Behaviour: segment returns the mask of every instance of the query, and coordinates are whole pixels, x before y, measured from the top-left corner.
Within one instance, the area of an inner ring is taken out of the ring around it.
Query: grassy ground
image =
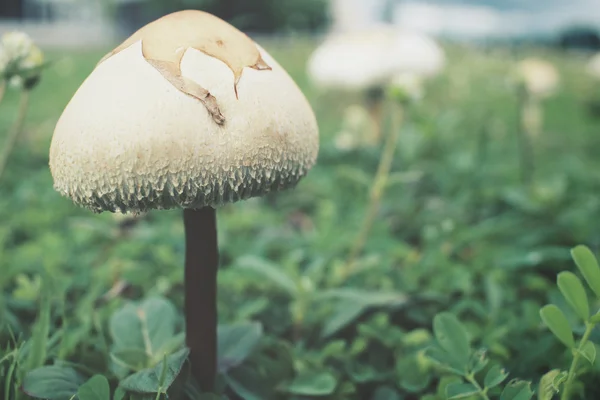
[[[600,214],[600,119],[588,113],[587,101],[600,89],[583,74],[583,56],[534,50],[449,48],[449,69],[429,85],[425,100],[409,110],[393,165],[393,174],[359,267],[348,276],[343,263],[360,225],[381,149],[366,147],[344,152],[333,143],[346,105],[359,101],[358,97],[321,94],[309,85],[303,69],[313,44],[300,40],[264,44],[304,89],[314,107],[322,131],[319,163],[296,190],[227,206],[219,210],[219,240],[222,253],[219,281],[219,311],[228,341],[221,350],[222,381],[231,398],[264,399],[443,399],[450,377],[427,358],[424,350],[433,343],[432,322],[436,314],[450,310],[466,325],[472,349],[485,348],[491,363],[504,366],[512,377],[530,381],[535,390],[541,376],[552,369],[568,370],[571,355],[541,323],[538,308],[550,301],[561,303],[555,286],[556,272],[573,268],[568,249],[582,242],[594,249],[600,244],[600,230],[596,219]],[[78,374],[67,382],[82,381],[97,373],[107,377],[112,389],[134,371],[150,367],[181,346],[183,255],[183,228],[180,210],[153,212],[131,227],[111,214],[94,215],[78,208],[54,192],[48,165],[48,150],[54,124],[68,100],[105,51],[70,53],[51,52],[48,58],[56,60],[34,92],[25,128],[0,187],[0,399],[24,398],[18,387],[50,379],[26,374],[46,363]],[[518,152],[518,103],[507,77],[516,57],[534,52],[556,62],[563,82],[557,94],[544,103],[545,129],[535,142],[535,171],[532,185],[521,185]],[[0,106],[0,141],[16,113],[18,95],[10,91]],[[600,362],[586,368],[584,398],[597,399]],[[148,321],[139,321],[128,303],[140,300],[137,308],[147,311]],[[151,348],[135,341],[135,332],[151,335]],[[580,335],[584,325],[570,318],[574,331]],[[600,344],[600,331],[590,337]],[[489,398],[499,398],[492,389]]]

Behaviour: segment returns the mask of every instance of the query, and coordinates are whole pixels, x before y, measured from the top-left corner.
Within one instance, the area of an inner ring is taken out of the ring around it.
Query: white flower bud
[[[18,89],[16,90],[23,88],[24,83],[24,79],[19,75],[15,75],[11,77],[10,77],[8,81],[8,86],[13,89]]]
[[[32,40],[26,33],[17,31],[12,31],[3,35],[1,39],[1,43],[4,51],[10,60],[17,62],[25,58],[30,54],[31,50],[34,45]]]
[[[24,58],[20,60],[19,67],[20,70],[27,70],[31,69],[36,68],[42,65],[44,61],[44,56],[41,50],[37,46],[33,45],[30,50],[29,54]]]

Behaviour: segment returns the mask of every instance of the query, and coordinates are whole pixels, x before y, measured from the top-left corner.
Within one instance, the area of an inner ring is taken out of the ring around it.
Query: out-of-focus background
[[[281,35],[301,32],[305,35],[323,34],[327,29],[357,29],[378,23],[385,22],[439,36],[461,40],[516,40],[567,46],[571,45],[593,49],[599,42],[597,27],[600,22],[600,12],[594,0],[576,0],[572,2],[557,0],[506,1],[494,0],[444,0],[430,1],[408,0],[306,0],[259,1],[224,0],[4,0],[0,6],[0,32],[15,29],[24,29],[42,46],[78,46],[106,45],[125,36],[154,19],[173,11],[191,8],[209,11],[248,33]]]
[[[212,12],[244,31],[271,53],[296,81],[312,105],[320,125],[319,162],[296,189],[221,207],[218,212],[221,259],[219,278],[220,323],[241,325],[229,332],[229,358],[220,364],[225,390],[231,399],[413,399],[480,398],[525,399],[534,390],[548,400],[564,387],[574,354],[579,354],[571,398],[599,399],[600,362],[595,357],[600,332],[562,297],[555,278],[563,270],[577,271],[569,250],[580,243],[598,251],[600,236],[600,9],[597,0],[0,0],[0,35],[16,31],[26,32],[47,60],[39,80],[11,75],[0,94],[0,191],[0,392],[8,399],[26,398],[18,389],[42,382],[53,388],[61,386],[37,370],[43,365],[75,366],[81,383],[96,373],[105,376],[113,388],[132,373],[149,368],[182,343],[181,331],[184,240],[180,210],[158,211],[137,217],[89,213],[55,192],[47,161],[53,128],[68,101],[102,56],[141,26],[172,11],[194,8]],[[140,338],[148,333],[127,307],[132,301],[147,314],[150,325],[166,326],[150,348]],[[540,307],[555,302],[567,319],[540,318]],[[573,354],[569,337],[580,338],[587,328],[590,342]],[[12,37],[0,46],[31,49],[32,43]],[[586,288],[590,311],[595,313],[600,303]],[[21,59],[38,66],[43,58],[26,53]]]

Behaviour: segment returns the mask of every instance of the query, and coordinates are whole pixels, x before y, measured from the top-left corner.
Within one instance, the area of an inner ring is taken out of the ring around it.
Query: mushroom
[[[56,125],[50,148],[50,166],[55,189],[78,205],[96,212],[140,213],[156,209],[183,208],[186,241],[185,262],[185,299],[186,343],[189,348],[192,373],[204,391],[213,391],[216,372],[216,282],[218,266],[216,207],[272,192],[294,187],[316,162],[319,142],[317,122],[309,103],[293,80],[271,56],[247,36],[222,20],[205,12],[188,10],[167,15],[143,27],[100,61],[69,102]]]
[[[433,39],[415,32],[400,30],[390,25],[382,25],[374,27],[348,32],[333,33],[316,49],[309,59],[307,67],[308,74],[315,85],[325,90],[365,92],[367,106],[377,128],[373,133],[373,141],[378,142],[381,137],[381,122],[385,90],[397,74],[413,74],[424,78],[434,76],[442,70],[445,64],[445,56],[443,50]]]
[[[588,75],[597,80],[600,81],[600,53],[597,53],[589,60],[586,66],[586,68]]]
[[[521,60],[517,65],[516,73],[518,81],[523,86],[526,91],[527,95],[539,99],[547,98],[554,93],[559,83],[559,75],[553,64],[545,60],[531,57]]]

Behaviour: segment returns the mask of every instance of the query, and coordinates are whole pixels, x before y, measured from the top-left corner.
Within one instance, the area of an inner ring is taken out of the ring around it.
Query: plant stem
[[[568,400],[569,398],[572,384],[575,377],[576,371],[578,365],[582,350],[589,338],[595,325],[595,324],[586,322],[586,329],[577,349],[575,352],[567,377],[567,379],[565,383],[563,392],[561,396],[561,400]]]
[[[2,148],[0,155],[0,179],[1,179],[10,155],[15,144],[19,134],[22,130],[29,102],[29,90],[22,90],[21,97],[17,117],[10,129],[7,135],[7,138]]]
[[[186,330],[186,343],[190,351],[191,372],[203,392],[213,392],[215,383],[217,363],[217,306],[216,302],[218,262],[219,258],[217,240],[216,210],[211,207],[205,207],[197,210],[184,209],[184,221],[186,241],[185,268],[185,308]]]
[[[483,389],[477,381],[472,374],[469,374],[465,376],[466,380],[474,386],[479,390],[479,394],[483,400],[490,400],[487,394],[487,390]]]
[[[6,91],[6,80],[2,79],[0,82],[0,103],[3,99]]]
[[[534,149],[532,141],[533,137],[537,136],[537,127],[533,126],[531,119],[533,111],[536,107],[535,101],[525,92],[520,93],[519,110],[519,122],[520,124],[517,130],[521,176],[521,180],[523,184],[528,185],[532,183],[535,168]]]
[[[374,125],[375,130],[371,132],[371,137],[368,138],[369,143],[375,144],[379,144],[381,141],[383,121],[383,115],[385,99],[385,94],[382,88],[373,88],[368,90],[366,95],[367,101],[367,109]]]
[[[386,188],[399,136],[403,109],[398,105],[397,112],[392,112],[392,126],[387,138],[376,174],[371,188],[369,202],[365,216],[357,237],[351,249],[345,275],[347,276],[353,269],[355,261],[364,248],[373,224],[379,210],[380,202]]]

